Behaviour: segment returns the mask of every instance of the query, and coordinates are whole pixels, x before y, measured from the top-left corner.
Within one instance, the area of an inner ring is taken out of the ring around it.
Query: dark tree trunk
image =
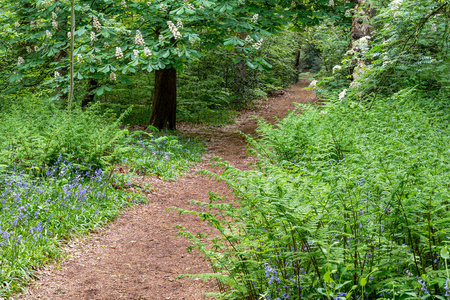
[[[175,67],[158,70],[155,73],[155,86],[153,104],[151,115],[149,120],[149,124],[159,129],[169,129],[173,130],[176,129],[176,115],[177,93],[177,86],[176,82],[177,76]]]
[[[98,86],[98,82],[97,79],[91,78],[90,79],[89,77],[87,90],[82,100],[81,106],[83,107],[83,108],[88,106],[88,105],[94,101],[94,98],[95,96],[93,92]]]

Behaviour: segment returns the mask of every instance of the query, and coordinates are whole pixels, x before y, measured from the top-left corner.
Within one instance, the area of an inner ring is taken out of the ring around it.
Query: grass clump
[[[369,110],[365,103],[349,101],[342,103],[332,101],[320,109],[309,106],[300,106],[301,113],[293,112],[276,126],[260,121],[261,140],[248,139],[260,160],[257,170],[241,171],[223,162],[217,162],[225,168],[223,174],[204,173],[226,182],[234,192],[237,204],[221,202],[221,196],[211,193],[210,203],[199,203],[210,208],[210,212],[192,212],[208,222],[220,232],[220,237],[212,237],[213,248],[207,247],[203,235],[194,235],[183,229],[180,233],[192,240],[213,266],[215,273],[202,276],[218,278],[222,285],[222,293],[214,295],[216,299],[447,299],[450,294],[447,264],[450,235],[448,224],[450,217],[449,203],[450,189],[448,183],[450,165],[447,159],[450,131],[444,117],[449,115],[448,109],[411,88],[372,103]]]

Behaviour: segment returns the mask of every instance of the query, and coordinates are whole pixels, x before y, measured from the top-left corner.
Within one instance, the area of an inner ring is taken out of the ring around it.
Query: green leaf
[[[363,288],[367,283],[367,278],[363,277],[360,279],[360,284]]]
[[[440,253],[441,257],[445,259],[449,259],[450,257],[450,255],[447,244],[446,246],[442,247]]]
[[[325,282],[328,283],[332,283],[333,281],[333,279],[331,277],[331,272],[329,269],[324,275],[323,277]]]

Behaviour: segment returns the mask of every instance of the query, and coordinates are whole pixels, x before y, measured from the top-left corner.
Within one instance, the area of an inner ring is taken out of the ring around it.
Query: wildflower
[[[135,44],[137,45],[141,45],[144,46],[145,44],[145,42],[141,33],[140,30],[136,30],[135,40]]]
[[[67,34],[68,39],[70,40],[71,38],[71,34],[70,30]]]
[[[322,111],[321,110],[319,114],[324,116],[325,115],[327,114],[327,111],[323,110]]]
[[[144,50],[144,55],[147,57],[152,55],[152,53],[148,47],[145,47]]]
[[[313,80],[313,82],[312,80],[309,86],[311,88],[315,88],[317,85],[317,80]]]
[[[334,0],[329,0],[329,6],[334,6]]]
[[[254,44],[251,46],[257,50],[259,50],[261,48],[263,40],[263,38],[260,39]]]
[[[54,72],[54,77],[57,78],[61,76],[59,72],[57,71]]]
[[[250,35],[247,35],[246,39],[245,37],[245,42],[250,43],[254,41],[253,38],[250,37]]]
[[[110,79],[114,81],[116,80],[116,75],[113,71],[110,75]]]
[[[54,12],[52,12],[52,19],[55,20],[57,19],[57,14]]]
[[[124,9],[127,5],[126,2],[126,1],[127,0],[122,0],[121,5]]]
[[[46,30],[46,36],[47,38],[51,38],[52,37],[52,33],[48,30]]]
[[[345,11],[345,17],[351,17],[352,15],[352,11],[353,10],[349,9]]]
[[[104,42],[103,46],[105,46],[103,47],[107,49],[111,46],[110,45],[108,42]]]
[[[26,49],[27,53],[31,53],[33,51],[31,47],[29,46],[27,46]]]
[[[341,101],[345,98],[347,90],[348,89],[344,89],[343,92],[342,90],[340,94],[339,92],[339,101]]]
[[[96,35],[94,31],[91,31],[90,34],[90,40],[93,42],[97,40]]]
[[[259,17],[259,14],[255,13],[251,19],[252,24],[253,23],[256,23]]]
[[[95,31],[99,31],[101,27],[101,23],[99,21],[97,17],[93,17],[93,27]]]
[[[14,25],[16,28],[21,26],[20,25],[20,24],[17,20],[14,24]]]
[[[116,51],[115,53],[116,59],[120,59],[124,57],[122,56],[124,56],[122,51],[120,47],[116,47]]]
[[[444,286],[444,287],[445,292],[446,290],[445,297],[450,297],[450,292],[449,283],[449,279],[448,277]]]
[[[34,51],[36,51],[36,53],[39,49],[39,47],[38,46],[34,46]]]
[[[430,293],[429,292],[426,288],[426,286],[425,282],[421,279],[417,281],[421,284],[421,290],[426,294]]]
[[[139,50],[138,49],[134,49],[133,52],[134,56],[137,58],[139,55]]]
[[[22,57],[18,57],[18,64],[19,66],[24,63],[25,63],[25,61]]]
[[[77,57],[77,62],[79,63],[83,63],[84,61],[84,59],[82,55],[80,54],[78,54]]]
[[[167,24],[172,34],[175,39],[178,39],[182,37],[181,33],[179,32],[177,27],[174,25],[172,21],[168,21]]]
[[[55,20],[53,20],[52,23],[52,28],[56,30],[58,27],[58,22]]]
[[[158,39],[161,44],[164,40],[164,37],[161,33],[158,38]]]
[[[333,73],[334,73],[339,70],[343,68],[339,65],[337,65],[333,67]]]

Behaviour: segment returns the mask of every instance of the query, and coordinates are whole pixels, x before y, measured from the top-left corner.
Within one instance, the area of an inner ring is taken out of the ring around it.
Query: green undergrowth
[[[199,212],[179,209],[180,213],[192,213],[200,216],[219,232],[208,238],[205,233],[194,234],[183,228],[179,233],[194,242],[188,250],[198,248],[212,265],[214,273],[199,275],[205,278],[218,278],[222,291],[211,296],[216,299],[448,299],[450,294],[448,262],[450,237],[449,182],[450,165],[448,160],[450,136],[448,125],[450,110],[446,102],[438,95],[432,98],[411,88],[371,103],[355,101],[338,102],[329,97],[329,102],[320,108],[302,105],[275,126],[260,120],[258,130],[262,139],[256,140],[248,137],[253,153],[260,159],[254,170],[241,171],[220,160],[216,163],[225,170],[220,175],[203,170],[203,174],[226,182],[236,196],[233,203],[223,202],[221,195],[211,192],[209,202],[193,201],[211,210]]]
[[[154,175],[169,180],[174,180],[184,172],[188,171],[189,167],[194,163],[200,161],[204,150],[203,144],[196,140],[191,138],[159,133],[148,133],[141,131],[137,131],[126,138],[121,147],[116,148],[116,153],[122,163],[128,166],[130,171],[139,175]]]
[[[103,111],[96,104],[84,111],[76,108],[69,112],[59,109],[50,101],[30,97],[28,101],[24,101],[3,108],[0,113],[0,297],[10,297],[22,290],[33,275],[33,271],[46,264],[64,257],[63,245],[71,238],[104,226],[119,215],[123,208],[147,201],[143,194],[152,187],[133,182],[137,175],[158,176],[171,181],[186,171],[195,162],[200,160],[204,146],[196,140],[177,136],[173,133],[136,131],[131,133],[126,129],[120,129],[125,114],[118,118],[113,112]],[[130,172],[125,174],[114,172],[118,165],[128,165]],[[137,186],[134,193],[127,190],[131,185]]]

